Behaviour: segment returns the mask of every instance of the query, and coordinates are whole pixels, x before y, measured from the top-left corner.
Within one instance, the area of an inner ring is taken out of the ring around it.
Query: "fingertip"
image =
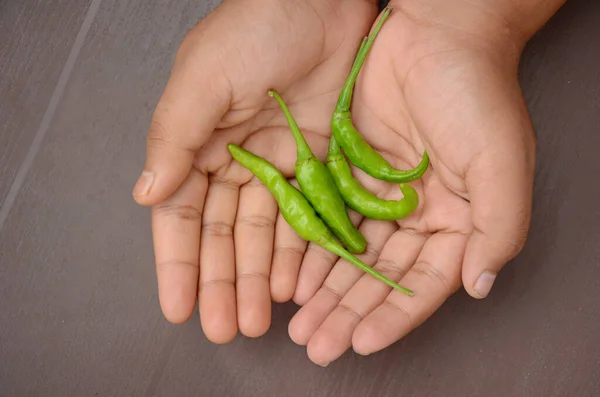
[[[473,285],[472,290],[468,291],[471,296],[478,299],[482,299],[488,296],[492,288],[497,275],[494,271],[484,270],[477,278]]]
[[[217,331],[213,330],[208,330],[210,331],[205,330],[204,333],[207,339],[211,342],[215,344],[222,345],[230,343],[234,340],[238,333],[238,328],[230,326]]]
[[[251,338],[256,338],[265,334],[269,329],[271,325],[271,315],[272,309],[268,285],[265,285],[261,279],[259,282],[253,282],[246,278],[246,283],[237,283],[237,296],[238,326],[241,333],[245,336]]]
[[[149,171],[142,171],[142,172],[135,185],[132,193],[134,198],[138,202],[142,201],[143,203],[145,197],[149,195],[154,179],[154,174]]]
[[[274,302],[279,303],[283,303],[287,302],[293,298],[295,289],[296,282],[295,278],[281,276],[277,276],[273,277],[273,274],[270,280],[270,285],[271,297]]]
[[[475,230],[469,239],[464,257],[462,269],[462,277],[463,285],[467,293],[472,297],[478,299],[484,299],[490,294],[498,274],[507,262],[515,255],[514,250],[507,247],[504,249],[480,231]]]
[[[241,328],[240,330],[243,335],[249,338],[257,338],[261,337],[267,333],[270,328],[270,322],[265,323],[260,326],[250,327]]]
[[[270,329],[271,323],[271,314],[272,310],[270,298],[268,291],[261,297],[257,296],[253,299],[246,295],[244,299],[248,298],[249,301],[241,302],[238,297],[238,323],[239,331],[245,336],[251,338],[257,338],[263,336]]]
[[[173,324],[182,324],[188,321],[192,315],[195,308],[196,302],[195,298],[190,298],[187,293],[183,292],[175,295],[171,294],[166,296],[163,294],[160,298],[160,304],[162,313],[166,320]]]
[[[360,355],[366,356],[384,347],[380,342],[388,336],[382,335],[379,331],[379,327],[373,324],[373,322],[368,320],[363,320],[356,328],[352,336],[352,347],[354,352]]]
[[[238,333],[238,328],[234,326],[229,326],[218,330],[205,331],[205,335],[209,341],[215,344],[222,345],[230,343],[234,340]]]
[[[315,286],[315,288],[309,289],[302,280],[304,279],[300,278],[296,289],[293,293],[293,299],[292,297],[294,303],[300,306],[304,306],[315,294],[318,289],[318,286]]]
[[[138,204],[146,206],[151,206],[156,204],[165,200],[175,192],[187,178],[192,168],[193,158],[193,153],[185,152],[178,155],[170,154],[162,154],[154,153],[142,171],[136,183],[132,192],[132,196]]]
[[[330,353],[331,347],[336,341],[327,333],[323,332],[316,332],[310,339],[307,345],[307,354],[310,360],[314,363],[320,366],[325,367],[329,365],[335,358],[330,357]]]
[[[302,314],[303,310],[301,308],[296,314],[290,321],[288,327],[288,333],[291,340],[295,343],[300,346],[306,346],[314,330],[312,327],[308,328],[306,327],[308,323],[306,320],[303,320],[304,315]]]
[[[166,320],[172,324],[179,325],[186,323],[190,318],[193,312],[193,310],[190,312],[184,312],[178,311],[180,312],[164,311],[163,309],[163,314]]]
[[[267,333],[270,328],[271,324],[270,317],[270,309],[268,313],[262,313],[259,315],[252,318],[245,316],[245,320],[240,321],[239,328],[240,332],[245,336],[251,338],[257,338],[262,336]]]
[[[196,283],[189,281],[188,277],[197,278],[197,273],[193,270],[187,269],[186,267],[168,266],[159,266],[157,270],[158,282],[158,290],[160,306],[164,316],[168,321],[174,324],[181,324],[186,322],[192,315],[196,305]]]
[[[231,342],[236,336],[238,332],[236,309],[236,304],[235,291],[233,285],[208,284],[200,293],[200,303],[199,307],[200,313],[200,321],[202,329],[207,339],[213,343],[218,344],[225,344]]]

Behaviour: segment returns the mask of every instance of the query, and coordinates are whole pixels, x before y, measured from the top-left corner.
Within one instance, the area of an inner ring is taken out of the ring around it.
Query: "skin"
[[[526,41],[564,2],[553,0],[394,1],[394,12],[371,51],[356,86],[352,109],[355,123],[375,149],[398,169],[415,163],[427,147],[433,168],[414,185],[424,201],[410,217],[398,223],[362,220],[351,212],[350,217],[370,243],[361,260],[415,291],[415,297],[404,297],[341,262],[330,272],[336,256],[313,244],[306,244],[283,219],[270,192],[240,167],[233,167],[226,145],[232,141],[270,160],[287,177],[293,176],[294,143],[285,121],[267,103],[264,93],[275,85],[286,98],[317,158],[325,158],[332,111],[360,42],[376,18],[375,1],[227,0],[194,28],[182,43],[163,96],[158,104],[148,134],[147,159],[133,194],[138,204],[152,206],[152,223],[160,303],[167,320],[181,324],[191,315],[198,297],[202,327],[208,340],[226,344],[239,331],[248,336],[262,335],[269,327],[271,301],[295,300],[304,306],[290,324],[290,337],[307,348],[309,358],[319,365],[326,365],[350,347],[363,355],[383,349],[426,320],[460,284],[475,299],[488,296],[496,273],[522,249],[528,231],[535,156],[535,140],[517,78],[518,59]],[[397,191],[354,170],[360,183],[380,197],[392,199]],[[319,290],[323,279],[330,291]]]
[[[441,1],[394,1],[394,11],[374,46],[357,85],[353,112],[361,129],[379,150],[385,150],[390,158],[412,158],[424,148],[430,153],[433,167],[416,185],[424,204],[408,218],[399,222],[400,228],[373,227],[364,220],[361,229],[375,252],[368,262],[381,271],[386,270],[416,294],[412,300],[374,284],[342,263],[337,263],[328,275],[319,279],[311,268],[303,266],[294,300],[303,306],[290,322],[289,331],[293,340],[306,347],[309,358],[318,365],[327,365],[350,348],[361,355],[374,353],[398,341],[429,318],[461,285],[476,299],[488,296],[496,276],[507,262],[519,253],[525,242],[531,214],[531,196],[535,166],[535,137],[518,82],[518,65],[521,52],[527,40],[537,29],[527,23],[545,21],[563,2],[533,2]],[[395,133],[415,149],[413,153],[400,151],[389,153]]]
[[[414,296],[413,292],[401,286],[375,271],[354,257],[337,242],[330,230],[317,214],[309,201],[297,188],[290,184],[280,171],[267,161],[246,150],[234,144],[229,144],[228,149],[234,159],[251,172],[266,186],[274,197],[284,219],[303,239],[314,243],[341,257],[354,266],[395,289],[409,296]]]
[[[320,216],[350,252],[359,254],[365,251],[368,242],[352,223],[348,215],[345,203],[326,165],[315,156],[310,148],[283,98],[275,90],[271,90],[267,93],[276,100],[282,109],[295,141],[297,148],[297,156],[295,164],[295,175],[302,192]]]
[[[391,183],[401,183],[413,181],[423,176],[429,165],[429,156],[425,151],[421,162],[413,169],[405,171],[396,169],[377,152],[361,135],[354,126],[350,109],[353,91],[357,77],[376,38],[393,9],[388,7],[383,12],[372,32],[366,41],[363,39],[353,66],[341,91],[336,108],[333,113],[331,124],[332,133],[343,149],[350,162],[371,176]]]
[[[228,343],[239,333],[249,337],[260,337],[270,328],[271,300],[285,301],[290,299],[294,291],[301,261],[333,260],[337,256],[317,245],[302,240],[283,218],[272,195],[243,168],[234,166],[226,145],[231,142],[241,145],[273,163],[287,177],[293,177],[296,147],[281,109],[265,93],[274,86],[285,97],[315,155],[324,160],[327,150],[331,112],[362,38],[367,34],[377,12],[376,3],[360,0],[226,0],[190,30],[180,45],[166,86],[153,114],[148,132],[146,162],[132,194],[137,203],[151,207],[152,230],[160,306],[166,319],[177,324],[186,322],[198,303],[202,332],[213,343]],[[361,217],[350,211],[350,217],[356,225]]]

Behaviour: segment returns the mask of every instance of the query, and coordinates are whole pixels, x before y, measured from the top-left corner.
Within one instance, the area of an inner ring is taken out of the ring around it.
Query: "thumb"
[[[195,153],[205,144],[228,109],[231,95],[228,83],[221,69],[215,65],[210,54],[199,54],[193,43],[185,43],[192,40],[186,38],[179,49],[172,72],[165,89],[153,115],[147,138],[147,150],[144,168],[133,190],[134,199],[141,205],[153,205],[164,200],[178,188],[188,175],[194,160]]]
[[[533,183],[535,164],[535,146],[530,138],[531,145],[527,144],[528,139],[518,138],[513,135],[514,140],[509,142],[499,142],[492,148],[479,154],[467,171],[466,182],[472,209],[473,231],[468,241],[463,264],[462,273],[463,284],[467,292],[474,298],[484,298],[488,295],[499,272],[507,262],[515,257],[523,248],[530,224]],[[505,134],[506,138],[512,134]]]

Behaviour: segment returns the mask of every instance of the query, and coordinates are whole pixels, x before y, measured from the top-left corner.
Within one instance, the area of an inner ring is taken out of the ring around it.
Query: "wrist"
[[[520,51],[526,43],[554,14],[567,0],[391,0],[388,5],[421,22],[444,26],[464,32],[488,41],[495,46],[511,47]]]
[[[520,36],[524,44],[527,41],[551,18],[567,0],[476,0],[484,6],[503,16],[510,28],[514,31],[516,36]]]

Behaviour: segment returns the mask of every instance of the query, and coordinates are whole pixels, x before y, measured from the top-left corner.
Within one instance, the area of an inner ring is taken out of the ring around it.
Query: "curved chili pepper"
[[[378,272],[355,257],[336,241],[331,231],[318,215],[307,199],[298,189],[291,185],[279,170],[268,161],[234,144],[229,143],[228,149],[234,159],[251,172],[265,185],[274,197],[285,220],[298,234],[303,239],[314,243],[341,257],[353,265],[390,286],[410,296],[414,295],[413,291],[401,286]]]
[[[366,250],[367,241],[361,233],[352,223],[348,215],[345,203],[326,165],[317,158],[313,153],[285,102],[276,91],[270,90],[269,95],[277,101],[283,111],[294,138],[297,149],[297,157],[295,165],[296,178],[303,194],[313,206],[319,215],[332,230],[345,247],[352,253],[360,254]]]
[[[332,117],[331,124],[332,134],[343,149],[345,154],[352,164],[361,169],[372,177],[392,183],[400,183],[412,181],[418,179],[426,172],[430,161],[427,151],[424,151],[422,161],[412,170],[400,170],[396,169],[365,141],[353,124],[350,109],[354,87],[360,71],[375,39],[392,10],[391,8],[386,8],[375,28],[367,40],[363,40],[348,77],[339,95],[337,104]]]
[[[416,191],[412,186],[402,183],[399,185],[404,197],[400,200],[386,200],[378,197],[370,191],[366,189],[353,177],[351,169],[348,163],[334,137],[332,136],[330,140],[329,149],[326,160],[326,164],[343,199],[350,208],[366,217],[379,220],[392,221],[400,219],[409,215],[417,208],[419,201],[419,197]]]

